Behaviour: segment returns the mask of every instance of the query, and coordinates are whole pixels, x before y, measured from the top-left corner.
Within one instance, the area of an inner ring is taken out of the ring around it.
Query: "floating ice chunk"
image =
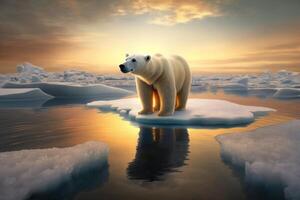
[[[8,77],[4,75],[0,74],[0,89],[4,83],[8,80]]]
[[[51,95],[49,95],[42,91],[38,88],[30,88],[14,89],[0,88],[0,102],[7,101],[28,101],[45,100],[53,98]]]
[[[72,179],[75,175],[96,167],[100,169],[102,167],[107,163],[108,147],[104,144],[100,142],[89,142],[71,147],[65,148],[37,149],[31,150],[25,150],[0,153],[0,195],[1,193],[0,199],[11,200],[18,200],[27,198],[34,193],[49,190],[58,186],[64,182]]]
[[[41,79],[37,76],[32,76],[31,79],[31,81],[35,83],[36,82],[41,82]]]
[[[278,90],[273,96],[273,97],[278,98],[283,98],[287,99],[296,98],[300,98],[300,89],[298,88],[281,88],[283,89],[278,89]]]
[[[246,76],[242,78],[237,81],[238,83],[243,85],[247,87],[248,86],[248,82],[249,80],[247,76]]]
[[[51,95],[55,97],[64,98],[83,98],[98,97],[113,98],[117,98],[126,96],[134,94],[133,92],[126,90],[118,88],[108,86],[101,84],[84,84],[68,83],[60,82],[38,83],[34,83],[24,84],[8,82],[3,85],[3,88],[39,88],[45,92],[46,93]]]
[[[292,74],[292,72],[285,70],[281,70],[277,72],[277,75],[280,76],[288,76]]]
[[[282,70],[274,73],[268,71],[265,73],[254,75],[195,75],[192,79],[192,92],[201,92],[209,90],[214,92],[221,89],[229,93],[234,93],[240,95],[251,95],[251,92],[247,91],[260,88],[297,88],[300,84],[300,77],[299,73],[285,70]],[[25,63],[17,66],[17,70],[19,73],[5,75],[4,77],[0,78],[0,87],[7,81],[19,83],[37,83],[41,82],[46,83],[54,83],[60,82],[74,84],[102,84],[132,91],[136,91],[134,77],[132,76],[120,74],[114,75],[104,74],[106,75],[100,75],[78,70],[67,70],[63,72],[46,72],[40,67],[35,66],[29,63]],[[262,96],[271,96],[268,94]]]
[[[157,116],[157,113],[149,115],[139,115],[138,112],[141,108],[141,106],[138,99],[134,98],[124,99],[108,101],[99,101],[91,102],[86,105],[92,107],[97,107],[101,109],[108,110],[115,110],[119,113],[123,115],[126,113],[130,119],[139,123],[169,125],[169,124],[182,125],[233,125],[244,124],[252,122],[255,118],[255,114],[260,114],[269,112],[275,110],[273,109],[264,107],[246,106],[241,105],[222,100],[206,99],[189,99],[187,106],[187,110],[183,111],[176,111],[173,116],[169,116],[163,117]]]
[[[39,67],[27,62],[24,63],[19,65],[17,65],[16,69],[18,73],[35,73],[37,74],[45,72],[43,68]]]
[[[249,78],[246,76],[240,78],[238,77],[235,79],[229,79],[227,78],[225,79],[221,82],[217,84],[215,84],[217,88],[222,89],[225,91],[245,91],[249,88],[248,87]]]
[[[275,185],[283,185],[286,199],[300,199],[300,158],[299,154],[300,150],[300,119],[283,124],[261,128],[251,132],[217,136],[216,139],[221,143],[221,154],[223,158],[234,166],[241,167],[245,170],[246,180],[253,184],[265,184],[266,186]]]
[[[192,86],[191,91],[194,92],[203,92],[208,90],[208,86],[206,85],[195,85],[197,86]]]
[[[249,88],[247,91],[247,95],[251,96],[264,97],[272,97],[277,91],[277,89],[273,88]]]
[[[6,81],[6,76],[2,74],[0,74],[0,82],[4,81],[5,79]]]
[[[246,85],[239,83],[228,83],[230,84],[220,85],[219,88],[221,88],[225,91],[235,90],[242,91],[246,91],[247,89],[247,85]]]

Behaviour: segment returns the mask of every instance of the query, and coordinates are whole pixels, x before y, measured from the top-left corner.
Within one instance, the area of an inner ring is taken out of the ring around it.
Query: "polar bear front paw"
[[[152,114],[153,112],[154,111],[147,110],[142,110],[137,113],[143,115]]]
[[[154,111],[159,111],[160,110],[160,106],[155,106],[153,107]]]
[[[187,109],[184,107],[178,107],[174,110],[179,111],[183,111]]]

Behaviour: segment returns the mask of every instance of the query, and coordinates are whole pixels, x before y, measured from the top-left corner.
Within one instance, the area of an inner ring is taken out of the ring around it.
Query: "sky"
[[[148,54],[161,53],[165,55],[177,54],[183,56],[188,62],[193,72],[198,73],[211,73],[222,72],[226,73],[245,72],[255,72],[284,69],[296,71],[300,71],[300,0],[153,0],[88,0],[0,0],[0,73],[14,72],[16,65],[27,61],[51,71],[61,71],[70,68],[102,73],[119,73],[118,65],[124,61],[126,53],[131,54]]]

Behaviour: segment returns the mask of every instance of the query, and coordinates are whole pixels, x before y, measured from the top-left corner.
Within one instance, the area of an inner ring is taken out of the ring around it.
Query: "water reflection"
[[[275,94],[277,90],[273,88],[259,88],[257,89],[239,90],[224,90],[225,95],[226,94],[230,94],[239,96],[250,97],[252,96],[260,98],[272,98],[274,94]]]
[[[32,101],[24,100],[22,101],[0,101],[0,109],[15,108],[40,108],[44,105],[43,104],[47,102],[49,100],[34,100]]]
[[[42,105],[44,107],[50,107],[59,106],[79,104],[86,104],[90,102],[98,100],[100,99],[98,98],[54,98],[49,100]],[[107,99],[104,98],[99,100],[101,100],[108,100]],[[108,98],[109,101],[110,99]]]
[[[162,180],[164,175],[169,172],[178,171],[178,168],[184,165],[188,155],[189,151],[189,139],[188,130],[185,128],[162,128],[140,127],[139,136],[135,157],[133,161],[129,163],[127,170],[128,177],[131,179],[139,179],[147,181],[151,181]]]

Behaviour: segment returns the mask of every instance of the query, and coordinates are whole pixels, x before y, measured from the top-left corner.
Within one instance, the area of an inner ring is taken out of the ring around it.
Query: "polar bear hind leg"
[[[177,96],[176,101],[177,99],[176,106],[176,111],[185,110],[188,98],[188,97],[190,90],[190,81],[188,78],[184,83],[182,88],[177,94]]]

